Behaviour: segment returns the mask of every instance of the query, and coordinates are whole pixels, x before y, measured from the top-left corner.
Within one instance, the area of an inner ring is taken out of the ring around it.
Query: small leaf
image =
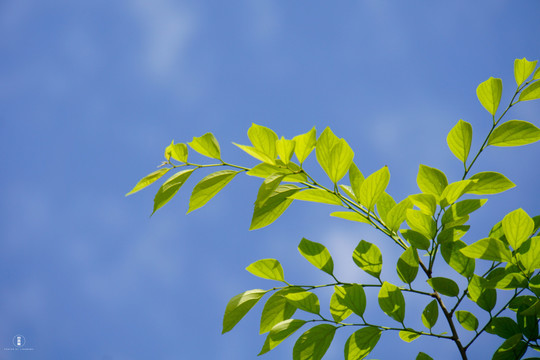
[[[194,169],[187,170],[181,171],[170,177],[160,188],[156,194],[154,200],[154,206],[152,214],[154,214],[157,210],[163,206],[177,193],[180,188],[190,176],[193,173]]]
[[[287,182],[304,182],[307,180],[307,176],[303,173],[297,173],[300,169],[300,167],[294,163],[290,163],[286,165],[280,160],[276,160],[274,165],[266,163],[261,163],[253,167],[253,168],[246,172],[247,175],[256,177],[267,178],[273,174],[280,173],[286,175],[283,180]]]
[[[223,170],[211,174],[203,178],[194,188],[190,197],[188,213],[202,207],[229,183],[236,175],[240,173],[239,171],[227,170]]]
[[[281,139],[277,140],[276,141],[276,150],[277,154],[284,164],[288,164],[289,163],[294,152],[295,144],[294,140],[288,140],[283,137]]]
[[[486,332],[497,335],[502,338],[507,339],[516,334],[521,332],[518,325],[515,321],[508,317],[497,317],[492,319],[486,327]]]
[[[128,196],[139,191],[155,182],[171,169],[168,168],[162,168],[146,176],[139,181],[130,192],[129,192],[124,196]]]
[[[476,91],[479,100],[486,110],[494,116],[496,112],[499,105],[502,94],[502,80],[497,78],[490,77],[489,79],[483,82],[478,86]]]
[[[169,146],[165,149],[165,158],[169,161],[171,157],[176,161],[185,163],[187,161],[188,155],[188,149],[186,144],[182,143],[180,143],[174,144],[174,139]]]
[[[386,223],[389,229],[395,232],[399,229],[401,225],[406,218],[407,210],[412,208],[413,206],[412,202],[407,198],[406,198],[400,202],[391,209],[388,213],[386,217]]]
[[[432,300],[425,308],[422,313],[422,321],[424,325],[425,326],[429,329],[433,328],[437,321],[438,317],[438,305],[436,300]]]
[[[387,282],[384,282],[379,292],[378,299],[379,305],[382,310],[389,316],[398,322],[403,323],[405,315],[405,301],[400,289],[396,286]]]
[[[267,226],[276,220],[288,207],[292,201],[292,200],[288,198],[300,189],[293,185],[287,184],[278,186],[274,192],[267,199],[262,206],[257,206],[255,207],[251,223],[250,230],[258,229]]]
[[[254,148],[261,153],[265,154],[269,159],[275,160],[277,156],[276,147],[276,142],[278,138],[274,131],[266,127],[258,125],[253,123],[251,127],[248,130],[248,136]]]
[[[430,246],[430,240],[425,236],[419,232],[412,230],[408,229],[406,230],[401,230],[401,233],[406,240],[410,243],[412,247],[423,250],[428,250]]]
[[[337,328],[329,324],[322,324],[313,327],[301,335],[295,344],[293,350],[293,360],[321,360],[331,344]]]
[[[300,243],[298,247],[299,252],[313,265],[319,269],[331,275],[333,274],[333,268],[334,266],[332,258],[327,248],[323,245],[319,243],[308,240],[303,238]]]
[[[518,260],[521,264],[526,272],[531,273],[540,267],[540,236],[530,238],[521,244],[516,256]],[[533,277],[530,285],[532,286]]]
[[[379,278],[382,268],[382,256],[380,251],[377,246],[366,241],[361,240],[355,249],[353,253],[353,260],[357,266],[372,276]]]
[[[516,250],[527,240],[532,233],[534,228],[534,222],[529,216],[523,209],[519,208],[506,215],[502,220],[502,224],[506,239],[512,248]]]
[[[428,355],[427,354],[423,352],[419,352],[416,358],[416,360],[433,360],[433,358]]]
[[[540,98],[540,82],[534,82],[531,84],[522,91],[519,98],[519,101],[526,101],[538,99]],[[535,77],[539,74],[538,71],[535,73]]]
[[[192,142],[188,143],[191,148],[201,154],[207,157],[215,159],[220,159],[221,157],[220,152],[220,148],[219,144],[217,140],[212,133],[207,133],[200,137],[194,137]]]
[[[352,310],[346,306],[343,300],[344,292],[340,291],[340,287],[334,285],[334,292],[331,298],[330,303],[330,312],[335,322],[341,322],[345,319],[352,314]]]
[[[361,186],[359,199],[361,204],[365,206],[368,210],[372,211],[375,205],[385,190],[388,185],[390,178],[390,174],[387,166],[384,167],[367,177]]]
[[[496,303],[497,297],[497,293],[495,289],[488,288],[487,280],[474,274],[469,282],[468,289],[468,297],[479,306],[486,311],[490,312],[494,307]]]
[[[374,349],[378,342],[380,338],[381,334],[381,330],[376,327],[369,326],[356,331],[352,334],[348,339],[345,345],[345,360],[360,360],[365,358]]]
[[[246,270],[256,276],[266,279],[280,281],[284,281],[283,269],[281,265],[278,260],[274,259],[263,259],[255,262],[249,265]]]
[[[343,178],[348,171],[353,161],[354,153],[350,147],[344,139],[339,139],[331,132],[330,128],[326,128],[317,141],[316,152],[317,160],[332,182],[336,183]]]
[[[446,241],[440,245],[441,253],[445,261],[449,265],[460,274],[468,278],[469,278],[473,275],[475,267],[475,260],[465,256],[460,250],[468,246],[465,243],[459,239],[454,241]]]
[[[518,146],[530,144],[540,140],[540,129],[530,122],[519,120],[511,120],[504,123],[495,129],[489,137],[488,145],[499,146],[503,147],[510,146]]]
[[[510,251],[506,247],[503,242],[497,239],[493,238],[484,238],[468,246],[461,249],[460,251],[466,256],[474,259],[477,258],[488,260],[506,262],[510,261],[512,256]]]
[[[308,201],[328,204],[333,205],[342,205],[341,199],[334,194],[322,189],[307,189],[294,194],[289,198],[296,200]]]
[[[430,167],[425,165],[420,165],[419,170],[417,177],[417,183],[419,188],[423,193],[432,194],[438,197],[441,196],[444,190],[448,184],[447,178],[443,172],[435,168]]]
[[[234,327],[249,311],[268,291],[266,290],[256,289],[244,292],[237,295],[232,298],[227,305],[223,321],[223,327],[222,334],[227,332],[233,329]]]
[[[521,59],[515,59],[514,64],[514,74],[516,82],[518,87],[532,74],[536,66],[537,61],[529,61],[525,58]]]
[[[296,136],[292,139],[295,141],[295,146],[294,151],[297,158],[300,164],[302,164],[312,151],[315,147],[317,141],[316,136],[316,130],[314,126],[310,131],[304,134]]]
[[[399,332],[399,337],[404,341],[408,343],[410,343],[422,335],[418,333],[406,330],[403,330]]]
[[[365,217],[355,212],[349,211],[341,211],[339,212],[334,212],[329,215],[331,216],[341,218],[346,220],[358,222],[362,223],[371,224],[371,222]]]
[[[266,178],[261,185],[258,191],[257,198],[255,203],[255,207],[262,207],[268,198],[273,194],[284,179],[285,175],[281,173],[275,173]]]
[[[458,219],[464,217],[473,212],[477,210],[484,205],[487,201],[487,199],[466,199],[453,204],[450,208],[445,211],[442,217],[441,221],[443,225],[449,223]]]
[[[301,310],[315,314],[320,314],[320,306],[318,297],[314,293],[307,291],[299,291],[297,292],[289,292],[283,295],[290,303],[292,305]]]
[[[379,199],[376,205],[377,209],[377,211],[381,219],[385,222],[387,221],[387,216],[389,212],[392,208],[396,206],[396,202],[394,200],[388,193],[384,192]]]
[[[473,132],[471,124],[460,119],[457,124],[452,128],[447,137],[447,143],[449,147],[452,152],[458,159],[464,163],[466,162],[470,149],[471,145]]]
[[[254,147],[251,146],[238,144],[233,142],[233,144],[251,156],[263,162],[271,165],[275,165],[276,161],[275,157],[272,157],[259,150]]]
[[[437,202],[436,197],[432,194],[415,194],[413,195],[409,195],[409,199],[410,199],[414,206],[418,207],[422,212],[428,215],[433,216],[436,210]]]
[[[307,322],[303,320],[288,319],[278,323],[271,329],[259,354],[257,355],[261,355],[270,351],[278,345],[304,325]]]
[[[345,193],[348,197],[356,202],[358,202],[358,200],[355,195],[351,186],[342,184],[339,184],[339,186]]]
[[[463,310],[459,310],[455,312],[456,317],[461,325],[467,330],[472,331],[476,331],[478,328],[479,323],[478,322],[477,318],[471,313],[467,311]]]
[[[260,325],[260,334],[268,332],[277,324],[292,317],[296,311],[296,307],[290,304],[288,300],[283,295],[289,292],[297,291],[301,291],[302,288],[288,287],[273,294],[266,302],[262,311]]]
[[[445,229],[442,230],[437,237],[438,244],[442,244],[446,242],[451,242],[456,241],[460,239],[466,234],[470,227],[469,225],[461,225],[463,226],[458,226]]]
[[[479,180],[468,187],[467,193],[472,194],[482,195],[491,194],[495,194],[500,193],[515,187],[515,184],[503,175],[499,173],[495,172],[483,172],[473,175],[469,180]]]
[[[362,173],[358,168],[353,162],[350,167],[349,170],[349,179],[351,186],[356,198],[359,199],[361,186],[365,179]]]
[[[345,305],[357,315],[361,317],[363,316],[366,306],[366,296],[362,286],[358,284],[352,284],[339,287],[335,287],[335,292],[340,297],[341,303]]]
[[[408,247],[403,253],[398,260],[397,265],[397,269],[398,275],[402,281],[409,284],[413,282],[416,277],[418,272],[419,262],[417,251],[412,247]]]
[[[462,180],[460,181],[454,182],[448,185],[445,189],[442,194],[440,203],[442,207],[445,207],[452,204],[458,200],[461,196],[468,192],[469,188],[477,181],[475,180]]]
[[[407,223],[411,229],[420,233],[429,239],[431,239],[435,236],[437,229],[437,225],[431,216],[425,214],[420,211],[410,209],[407,210],[406,219]]]
[[[441,277],[434,277],[427,280],[428,284],[436,291],[443,295],[454,297],[459,295],[459,288],[457,284],[452,280],[447,278]]]
[[[316,147],[316,157],[318,162],[321,167],[330,178],[332,172],[331,163],[331,152],[334,146],[339,142],[339,138],[333,133],[328,126],[322,133],[317,140]]]

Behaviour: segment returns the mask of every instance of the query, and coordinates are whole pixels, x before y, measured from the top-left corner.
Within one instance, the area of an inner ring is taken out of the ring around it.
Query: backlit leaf
[[[319,300],[315,294],[311,292],[307,291],[299,291],[297,292],[289,292],[283,295],[290,303],[292,305],[301,310],[315,314],[320,314],[320,307]]]
[[[460,119],[457,124],[452,128],[447,137],[447,143],[449,147],[452,152],[458,159],[464,163],[466,162],[470,149],[471,145],[473,132],[471,124]]]
[[[399,337],[404,341],[408,343],[413,341],[419,337],[421,336],[421,334],[414,332],[406,330],[403,330],[399,332]]]
[[[321,360],[331,344],[337,328],[329,324],[322,324],[313,327],[301,335],[295,344],[293,350],[293,360]]]
[[[295,146],[294,151],[297,158],[300,164],[302,164],[312,151],[315,147],[317,141],[316,136],[316,131],[315,127],[308,132],[304,134],[296,136],[292,139],[295,141]]]
[[[350,167],[349,170],[349,179],[351,186],[352,189],[357,199],[359,199],[361,186],[365,179],[362,173],[358,168],[353,162]]]
[[[319,269],[331,275],[332,275],[334,266],[332,258],[327,248],[323,245],[319,243],[308,240],[303,238],[300,243],[298,247],[299,252],[313,265]]]
[[[496,112],[499,105],[502,94],[502,80],[497,78],[490,77],[489,79],[483,82],[478,86],[476,91],[478,99],[487,111],[494,116]]]
[[[381,196],[377,202],[376,207],[377,207],[377,211],[381,219],[386,223],[388,212],[397,204],[394,200],[388,193],[384,192]]]
[[[486,238],[479,240],[472,244],[461,249],[460,251],[466,256],[474,259],[478,258],[486,260],[498,261],[502,262],[506,262],[511,260],[511,253],[506,247],[503,242],[497,239],[493,238]]]
[[[519,120],[511,120],[504,123],[495,129],[490,136],[488,143],[489,145],[506,147],[507,146],[518,146],[530,144],[540,140],[540,129],[530,122]]]
[[[341,199],[334,194],[322,189],[307,189],[294,194],[289,198],[296,200],[308,201],[328,204],[333,205],[342,205]]]
[[[371,211],[373,210],[375,205],[383,193],[388,185],[390,178],[390,174],[387,166],[384,167],[367,177],[363,182],[360,188],[360,197],[359,195],[360,203]]]
[[[274,165],[262,162],[254,167],[245,173],[248,175],[257,177],[266,178],[276,173],[280,173],[286,175],[283,181],[290,182],[303,182],[307,180],[307,176],[303,173],[296,173],[301,169],[298,165],[291,162],[286,165],[280,160],[276,160]]]
[[[259,354],[258,355],[264,354],[270,351],[277,346],[296,331],[304,325],[307,322],[303,320],[292,319],[288,319],[278,323],[271,329]]]
[[[330,303],[330,312],[335,322],[340,322],[344,320],[352,314],[352,310],[347,307],[343,301],[344,293],[338,286],[334,286],[334,292],[331,298]]]
[[[293,200],[288,198],[300,189],[292,184],[279,185],[274,192],[268,197],[262,206],[255,206],[250,228],[250,230],[258,229],[267,226],[276,220],[287,208]]]
[[[466,247],[468,245],[459,239],[454,241],[449,241],[443,242],[440,246],[441,253],[443,258],[446,262],[449,265],[460,274],[468,278],[469,278],[473,275],[475,267],[475,260],[464,255],[460,250]]]
[[[419,262],[417,251],[412,247],[408,247],[403,253],[398,260],[397,265],[397,271],[398,275],[402,281],[409,284],[413,282],[418,272]]]
[[[284,281],[283,269],[281,265],[278,260],[274,259],[261,259],[249,265],[246,270],[256,276],[266,279],[274,280],[279,281]]]
[[[190,197],[188,213],[202,207],[220,191],[240,172],[231,170],[223,170],[211,174],[203,178],[194,188]]]
[[[536,66],[537,61],[529,61],[525,58],[521,59],[515,59],[514,64],[514,76],[518,87],[532,74]]]
[[[187,170],[181,171],[170,177],[160,188],[156,194],[154,200],[154,206],[152,214],[154,214],[157,210],[163,206],[177,193],[180,188],[195,170],[191,169]]]
[[[483,195],[488,194],[495,194],[500,193],[515,187],[515,184],[507,178],[502,174],[495,172],[482,172],[474,175],[469,179],[478,181],[469,186],[466,193],[473,194]]]
[[[342,303],[350,309],[357,315],[361,317],[363,316],[366,306],[366,296],[364,290],[362,286],[358,284],[352,284],[339,287],[335,287],[335,291],[341,299]]]
[[[149,174],[143,178],[136,184],[132,190],[124,196],[128,196],[139,191],[155,182],[171,169],[168,168],[163,168]]]
[[[378,299],[379,305],[382,310],[389,316],[398,322],[403,323],[405,315],[405,301],[400,289],[396,286],[387,282],[384,282],[379,292]]]
[[[276,141],[276,150],[277,154],[284,164],[288,164],[294,152],[295,144],[294,140],[289,140],[282,137],[282,138]]]
[[[438,304],[436,300],[432,300],[425,308],[422,313],[422,321],[424,325],[425,326],[429,329],[433,328],[433,327],[436,323],[438,319]]]
[[[409,195],[409,199],[410,199],[414,206],[418,207],[422,212],[428,215],[433,216],[436,210],[437,202],[436,197],[432,194],[415,194],[413,195]]]
[[[406,240],[410,243],[412,247],[423,250],[428,250],[430,246],[430,241],[426,236],[419,232],[414,230],[408,229],[406,230],[401,230],[401,233]]]
[[[223,323],[223,328],[222,333],[225,333],[231,330],[268,291],[266,290],[257,289],[244,292],[237,295],[232,298],[227,305],[224,316]]]
[[[388,213],[386,217],[386,223],[389,229],[395,232],[399,229],[401,225],[406,218],[407,210],[412,208],[413,205],[409,198],[406,198],[400,202],[393,207]]]
[[[186,162],[188,157],[188,149],[186,144],[182,143],[180,143],[174,144],[174,139],[169,146],[165,149],[165,158],[169,161],[171,157],[175,160],[181,162]]]
[[[540,98],[540,82],[536,81],[531,84],[524,89],[521,93],[519,99],[519,101],[526,101],[538,99]],[[538,72],[534,74],[536,75]]]
[[[348,339],[345,345],[345,360],[359,360],[363,359],[374,349],[378,342],[380,338],[381,334],[381,330],[376,327],[369,326],[356,331],[352,334]]]
[[[219,144],[217,140],[212,133],[207,133],[202,136],[193,138],[192,142],[188,143],[191,148],[201,154],[208,157],[215,159],[220,159],[221,155],[220,154],[220,149]]]
[[[278,138],[274,131],[266,127],[258,125],[253,123],[251,127],[248,130],[248,136],[252,144],[255,149],[269,157],[270,159],[275,160],[277,156],[276,147],[276,142]]]
[[[447,278],[441,277],[434,277],[427,280],[428,283],[433,289],[441,294],[452,297],[458,296],[459,292],[459,288],[457,284],[452,280]]]
[[[329,215],[331,216],[341,218],[346,220],[358,222],[362,223],[371,224],[371,222],[365,217],[355,212],[349,211],[341,211],[339,212],[334,212]]]
[[[443,225],[449,223],[458,219],[464,217],[473,212],[477,210],[484,205],[487,201],[487,199],[466,199],[453,204],[452,206],[445,211],[442,217],[441,221]]]
[[[297,291],[301,291],[301,288],[289,287],[276,292],[266,301],[261,315],[260,328],[260,334],[268,332],[277,324],[292,317],[296,311],[296,307],[290,304],[288,300],[283,295],[289,292]]]
[[[425,214],[417,210],[407,209],[406,219],[407,223],[411,229],[416,231],[420,233],[429,239],[432,239],[435,235],[437,229],[437,225],[431,216]]]
[[[519,208],[506,215],[502,220],[502,224],[506,239],[510,245],[516,251],[526,239],[527,240],[532,233],[534,228],[534,222],[529,216],[523,209]]]
[[[478,328],[479,322],[478,324],[478,319],[471,313],[467,311],[463,310],[459,310],[455,312],[456,317],[460,324],[467,330],[472,331],[476,331]]]
[[[443,192],[441,196],[441,201],[440,201],[442,208],[452,204],[457,201],[460,197],[466,193],[469,189],[477,180],[459,180],[461,181],[454,182],[448,185]]]
[[[417,177],[417,183],[419,188],[423,193],[432,194],[438,197],[441,195],[448,184],[447,178],[443,172],[435,168],[430,167],[425,165],[420,165]]]
[[[375,245],[363,240],[361,240],[355,249],[353,253],[353,260],[357,266],[372,276],[379,278],[382,268],[382,256],[379,248]]]

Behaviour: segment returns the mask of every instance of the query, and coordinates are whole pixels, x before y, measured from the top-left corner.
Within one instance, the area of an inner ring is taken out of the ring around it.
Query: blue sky
[[[374,230],[328,217],[329,206],[294,203],[282,218],[268,228],[248,232],[252,209],[260,179],[239,177],[206,206],[186,216],[189,193],[202,174],[196,174],[174,199],[150,219],[155,187],[125,199],[124,195],[136,181],[161,163],[164,148],[172,139],[182,143],[211,130],[220,142],[225,160],[250,166],[256,163],[230,142],[247,143],[246,131],[252,122],[264,125],[289,138],[316,126],[320,132],[327,126],[353,146],[357,165],[366,175],[388,164],[392,177],[388,190],[397,200],[418,191],[415,180],[419,163],[443,169],[453,181],[461,177],[461,166],[446,147],[445,136],[459,118],[473,123],[475,150],[489,129],[490,117],[476,100],[475,87],[490,76],[501,77],[504,84],[503,104],[514,91],[513,60],[517,58],[539,59],[540,3],[533,1],[424,2],[420,1],[294,2],[257,0],[235,2],[154,0],[80,2],[5,0],[0,3],[0,150],[3,155],[0,215],[0,320],[0,357],[7,359],[254,359],[264,341],[257,328],[261,305],[230,333],[221,336],[221,322],[226,303],[233,295],[248,289],[273,287],[271,282],[253,277],[243,269],[255,260],[271,257],[280,259],[290,282],[329,282],[295,250],[302,236],[325,244],[337,260],[336,271],[345,281],[370,281],[351,261],[351,252],[361,238],[376,243],[383,251],[388,279],[396,279],[392,264],[400,253]],[[493,198],[471,219],[479,224],[465,238],[468,243],[485,236],[493,223],[520,206],[532,216],[539,214],[538,163],[540,147],[536,144],[524,148],[488,149],[474,169],[505,172],[518,187]],[[412,360],[420,349],[440,360],[457,358],[453,343],[421,339],[407,345],[394,334],[385,334],[370,358],[389,359],[399,355]],[[513,108],[508,118],[532,121],[538,126],[540,103],[528,102]],[[471,358],[483,358],[502,341],[487,335],[471,348]],[[4,351],[15,334],[23,334],[34,351],[22,352]],[[340,359],[350,330],[338,334],[326,358]],[[293,338],[263,357],[267,359],[291,358]],[[408,320],[417,325],[424,304],[407,297]],[[375,292],[367,298],[374,318],[392,324],[377,308]],[[315,174],[321,174],[315,162],[309,163]],[[322,305],[329,298],[321,292]]]

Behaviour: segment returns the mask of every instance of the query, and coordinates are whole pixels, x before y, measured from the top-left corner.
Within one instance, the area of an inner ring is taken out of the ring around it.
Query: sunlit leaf
[[[399,337],[404,341],[408,343],[413,341],[422,335],[418,333],[406,330],[403,330],[399,332]]]
[[[190,197],[188,213],[193,211],[203,206],[218,193],[240,172],[231,170],[223,170],[208,175],[201,180],[194,188]]]
[[[452,128],[447,137],[447,143],[449,147],[452,152],[458,159],[464,163],[466,162],[470,149],[471,145],[473,132],[471,124],[460,119],[457,124]]]
[[[419,262],[417,251],[412,247],[408,247],[403,253],[398,260],[397,265],[397,271],[398,275],[402,281],[409,284],[413,282],[418,272]]]
[[[460,250],[468,246],[462,241],[458,239],[456,240],[443,242],[440,246],[441,253],[443,258],[446,262],[449,265],[460,274],[468,278],[469,278],[473,275],[475,267],[475,260],[464,255]]]
[[[407,223],[411,229],[416,231],[420,233],[429,239],[432,239],[435,235],[437,229],[437,225],[431,216],[425,214],[420,211],[416,210],[408,209],[406,215],[406,219]]]
[[[495,194],[500,193],[515,187],[515,184],[507,178],[502,174],[495,172],[480,172],[470,177],[470,180],[477,180],[476,182],[470,185],[467,189],[467,193],[474,194],[482,195],[489,194]]]
[[[378,247],[375,245],[363,240],[361,240],[355,249],[353,253],[353,260],[357,266],[372,276],[379,278],[382,268],[382,255]]]
[[[366,306],[366,296],[364,290],[362,286],[358,284],[352,284],[339,287],[335,287],[335,291],[341,299],[342,303],[350,309],[357,315],[361,317],[363,316]]]
[[[403,323],[405,315],[405,301],[400,289],[396,286],[387,282],[384,282],[379,292],[378,299],[379,305],[383,312],[398,322]]]
[[[201,154],[208,157],[216,159],[220,159],[221,157],[220,152],[220,148],[219,144],[217,140],[212,133],[207,133],[202,136],[193,138],[192,142],[188,143],[191,148]]]
[[[490,136],[488,141],[488,145],[499,146],[503,147],[510,146],[518,146],[530,144],[540,140],[540,129],[530,122],[519,120],[511,120],[504,123],[495,129]]]
[[[536,66],[537,61],[529,61],[525,58],[521,59],[515,59],[514,64],[514,76],[518,87],[532,74]]]
[[[427,166],[421,164],[418,172],[417,179],[417,183],[419,188],[423,193],[432,194],[438,197],[441,196],[448,183],[447,179],[444,173],[438,169]]]
[[[381,330],[376,327],[369,326],[356,331],[352,334],[348,339],[345,345],[345,360],[359,360],[363,359],[374,349],[378,342],[380,338],[381,334]]]
[[[298,249],[301,254],[305,258],[313,265],[319,269],[331,275],[333,274],[333,268],[334,266],[332,258],[327,248],[323,245],[319,243],[308,240],[303,238],[299,244]]]
[[[494,116],[496,112],[499,105],[502,94],[502,90],[503,88],[501,79],[490,77],[489,79],[483,82],[478,86],[476,91],[478,99],[487,111]]]
[[[163,206],[177,193],[180,188],[190,176],[194,172],[193,168],[188,170],[181,171],[170,177],[160,188],[156,194],[154,200],[154,206],[152,214],[154,214],[157,210]]]
[[[266,290],[257,289],[244,292],[237,295],[232,298],[227,305],[224,316],[223,323],[223,328],[222,333],[225,333],[233,329],[234,327],[249,311],[268,291]]]
[[[387,166],[384,167],[367,177],[363,182],[360,188],[360,196],[359,194],[360,203],[370,210],[373,210],[375,205],[385,190],[388,185],[390,178],[390,174]]]
[[[478,258],[488,260],[506,262],[511,260],[511,253],[506,247],[503,242],[497,239],[493,238],[486,238],[479,240],[472,244],[461,249],[460,251],[466,256],[474,259]]]
[[[433,327],[436,323],[438,319],[438,304],[436,300],[432,300],[425,308],[422,313],[422,321],[424,325],[425,326],[429,329],[433,328]]]
[[[318,297],[314,293],[307,291],[299,291],[297,292],[289,292],[283,295],[290,303],[292,305],[301,310],[315,314],[320,314],[320,306]]]
[[[308,201],[328,204],[333,205],[342,205],[340,198],[334,194],[322,189],[307,189],[294,194],[289,198],[296,200]]]
[[[281,265],[278,260],[274,259],[261,259],[249,265],[246,270],[256,276],[266,279],[274,280],[279,281],[284,281],[284,276],[283,269]]]
[[[175,160],[181,162],[186,162],[188,157],[188,150],[187,145],[183,143],[179,143],[175,144],[173,140],[169,146],[165,149],[165,158],[169,161],[171,157]]]
[[[441,294],[452,297],[458,296],[459,292],[459,288],[457,284],[453,280],[443,277],[434,277],[427,280],[428,283],[433,289]]]
[[[276,220],[287,208],[293,200],[288,198],[300,189],[300,188],[290,184],[278,186],[274,192],[268,197],[262,206],[257,206],[255,207],[251,223],[250,230],[258,229],[267,226]]]
[[[408,209],[412,209],[413,205],[409,198],[406,198],[400,202],[393,207],[388,213],[386,217],[386,223],[389,229],[395,232],[400,228],[401,224],[405,221]]]
[[[524,89],[521,93],[519,99],[519,101],[526,101],[538,99],[540,98],[540,82],[536,81],[531,84]],[[538,71],[535,75],[535,77],[538,73]]]
[[[322,324],[313,327],[301,335],[295,344],[293,350],[293,360],[321,360],[331,344],[337,328],[335,326],[328,324]]]
[[[282,137],[281,139],[277,140],[276,141],[276,150],[277,154],[284,164],[288,164],[294,152],[295,145],[295,141],[293,140],[289,140]]]
[[[352,221],[369,224],[371,224],[371,222],[365,217],[355,212],[349,211],[342,211],[338,212],[334,212],[329,215],[331,216],[347,220]]]
[[[295,141],[295,146],[294,151],[297,158],[301,165],[309,155],[314,148],[317,142],[316,135],[316,131],[315,127],[308,132],[304,134],[296,136],[292,139]]]
[[[297,309],[295,306],[291,305],[287,299],[283,295],[289,292],[297,291],[301,291],[301,288],[289,287],[274,293],[266,302],[261,315],[260,328],[260,334],[270,331],[274,326],[282,321],[289,319],[293,316]]]
[[[412,247],[423,250],[428,250],[430,246],[430,241],[426,236],[419,232],[414,230],[408,229],[404,230],[401,230],[401,233],[406,240],[410,243]]]
[[[516,250],[527,240],[532,233],[534,228],[534,221],[530,217],[523,209],[519,208],[506,215],[502,220],[502,224],[506,239],[512,248]]]
[[[264,354],[272,350],[306,323],[306,321],[302,320],[292,319],[288,319],[278,323],[271,329],[259,354],[258,355]]]
[[[171,169],[167,168],[163,168],[149,174],[143,178],[136,184],[132,190],[125,195],[126,196],[130,195],[139,191],[150,185],[156,181],[160,178]]]
[[[345,304],[343,300],[344,296],[344,292],[340,290],[340,287],[334,285],[334,292],[331,298],[330,303],[330,312],[335,322],[340,322],[344,320],[352,314],[352,310]]]
[[[415,194],[413,195],[409,195],[409,199],[410,199],[414,206],[418,207],[422,212],[428,215],[433,216],[436,210],[437,202],[436,197],[432,194]]]
[[[479,323],[477,318],[471,313],[467,311],[463,310],[459,310],[455,312],[456,317],[460,324],[467,330],[472,331],[476,331],[478,328]]]

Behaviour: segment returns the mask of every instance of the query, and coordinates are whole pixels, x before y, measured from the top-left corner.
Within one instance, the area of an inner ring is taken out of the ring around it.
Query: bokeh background
[[[296,247],[302,237],[326,244],[336,260],[336,274],[345,281],[370,282],[367,275],[354,266],[350,254],[361,238],[376,243],[384,253],[386,279],[398,281],[392,264],[400,254],[389,241],[367,227],[328,217],[331,206],[294,203],[281,219],[266,229],[248,232],[252,208],[261,179],[240,176],[204,208],[185,216],[192,186],[206,174],[196,173],[171,202],[150,218],[156,186],[125,199],[125,195],[138,180],[159,165],[169,141],[186,142],[211,130],[219,140],[225,160],[250,166],[256,163],[230,143],[248,143],[246,132],[252,122],[267,126],[289,138],[317,126],[319,132],[329,125],[339,137],[345,137],[356,153],[355,161],[366,175],[388,164],[392,176],[388,191],[398,200],[417,191],[416,172],[420,163],[443,169],[452,181],[461,179],[462,167],[446,147],[445,136],[460,117],[473,124],[476,150],[490,126],[490,117],[476,99],[475,87],[492,75],[504,79],[503,104],[507,104],[515,88],[513,65],[514,58],[540,59],[540,3],[536,0],[449,1],[444,2],[364,0],[354,2],[245,0],[241,1],[60,1],[4,0],[0,4],[0,151],[3,160],[0,181],[0,359],[254,359],[265,339],[257,333],[262,302],[231,333],[220,335],[222,316],[228,299],[246,289],[274,287],[271,281],[255,278],[243,269],[253,261],[270,257],[280,259],[291,283],[323,283],[331,280],[298,255]],[[539,144],[516,148],[489,148],[473,170],[503,171],[518,187],[495,197],[471,219],[478,225],[464,238],[468,243],[485,236],[493,224],[510,211],[522,206],[531,216],[538,214]],[[395,333],[385,333],[370,359],[414,359],[421,349],[436,359],[457,359],[454,343],[427,338],[406,345]],[[513,108],[507,119],[529,120],[539,126],[540,102],[527,102]],[[487,334],[471,347],[471,359],[487,359],[502,340]],[[420,314],[427,300],[408,296],[406,323],[420,327]],[[340,329],[325,358],[342,359],[344,344],[352,329]],[[368,292],[368,318],[393,326],[393,321],[377,310],[376,292]],[[290,359],[296,335],[262,358]],[[7,351],[15,334],[22,334],[33,351]],[[473,309],[485,324],[487,314],[472,305]],[[322,176],[316,163],[308,160],[308,168]],[[320,292],[324,309],[330,294]],[[446,331],[442,319],[434,330]],[[443,266],[440,275],[452,271]],[[194,154],[193,160],[208,161]]]

